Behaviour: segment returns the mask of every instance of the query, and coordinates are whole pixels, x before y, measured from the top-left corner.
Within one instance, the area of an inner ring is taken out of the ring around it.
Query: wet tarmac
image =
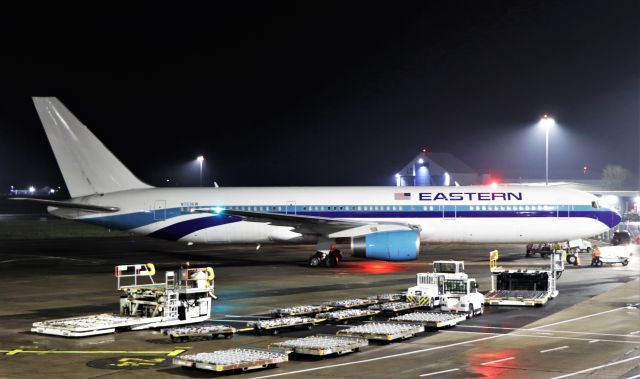
[[[236,326],[265,315],[273,308],[403,291],[414,285],[416,272],[428,272],[434,259],[465,259],[467,274],[478,279],[481,292],[491,288],[487,253],[495,248],[500,250],[502,264],[515,266],[548,265],[547,259],[525,258],[523,245],[431,245],[424,247],[418,261],[393,263],[361,260],[349,257],[336,269],[306,267],[312,246],[263,246],[258,250],[253,246],[191,246],[142,238],[113,237],[0,241],[0,277],[2,281],[0,317],[0,378],[19,378],[168,377],[210,377],[218,374],[183,369],[170,365],[171,357],[184,351],[201,352],[240,346],[264,347],[275,341],[318,333],[334,333],[344,326],[329,325],[318,327],[312,331],[291,331],[274,336],[236,335],[233,339],[205,340],[175,344],[157,331],[139,331],[76,339],[49,337],[29,332],[32,322],[102,312],[117,312],[118,296],[113,270],[116,264],[153,262],[159,271],[174,269],[188,261],[193,266],[214,266],[216,273],[215,287],[218,297],[213,306],[213,319]],[[542,307],[487,307],[485,314],[446,331],[423,333],[412,339],[392,344],[373,344],[357,353],[327,359],[293,358],[277,368],[238,374],[237,377],[342,377],[346,378],[493,377],[513,378],[596,377],[627,378],[639,374],[640,352],[640,265],[636,255],[628,266],[568,267],[558,282],[560,295]],[[589,257],[582,255],[583,265]]]

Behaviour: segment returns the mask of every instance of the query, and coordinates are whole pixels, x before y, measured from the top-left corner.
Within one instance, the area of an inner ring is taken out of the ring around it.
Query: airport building
[[[418,155],[416,156],[395,175],[395,182],[396,186],[445,186],[481,184],[486,178],[461,160],[450,153],[432,152],[422,149]]]

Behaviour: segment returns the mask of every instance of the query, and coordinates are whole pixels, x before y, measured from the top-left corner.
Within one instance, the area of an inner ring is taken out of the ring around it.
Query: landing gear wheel
[[[629,262],[626,258],[622,263],[623,266],[627,266],[629,263]]]
[[[318,267],[321,263],[321,259],[316,255],[314,255],[309,258],[309,260],[308,265],[311,267]]]
[[[329,268],[334,268],[338,265],[339,259],[339,255],[334,253],[329,253],[327,257],[325,259],[325,266]]]

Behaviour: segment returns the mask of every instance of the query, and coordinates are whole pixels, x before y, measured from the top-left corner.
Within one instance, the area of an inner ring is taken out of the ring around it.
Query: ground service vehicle
[[[631,242],[631,237],[630,232],[626,231],[615,231],[611,239],[611,244],[613,245],[617,245],[630,244]]]

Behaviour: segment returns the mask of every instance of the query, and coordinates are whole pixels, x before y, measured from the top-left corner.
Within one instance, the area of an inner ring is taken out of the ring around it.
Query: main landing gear
[[[313,255],[309,258],[308,265],[311,267],[315,267],[324,266],[330,268],[337,267],[338,263],[342,260],[342,256],[339,250],[334,251],[330,251],[326,252],[318,251]]]

